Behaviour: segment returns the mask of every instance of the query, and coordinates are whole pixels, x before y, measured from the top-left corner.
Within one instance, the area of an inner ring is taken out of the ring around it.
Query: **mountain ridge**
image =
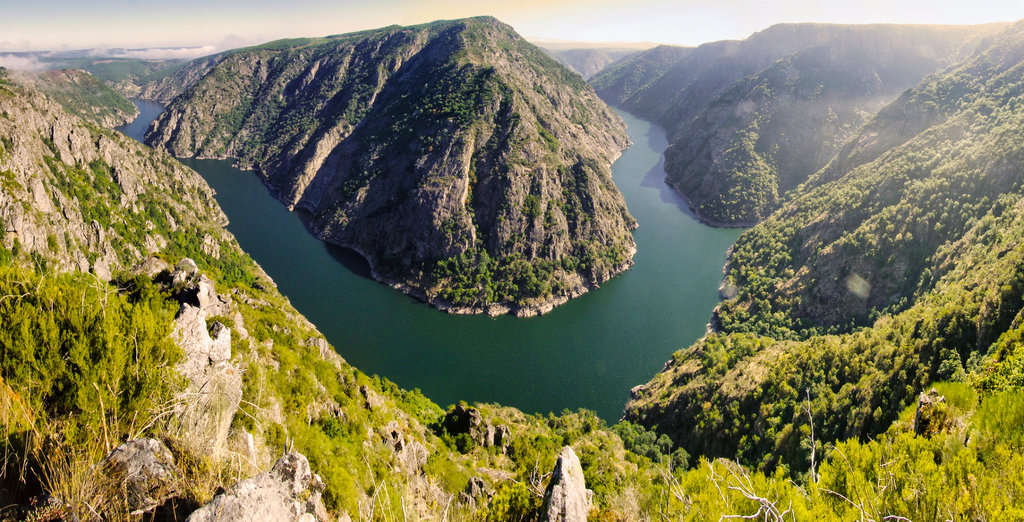
[[[586,83],[494,18],[481,18],[369,31],[329,38],[289,40],[228,52],[170,105],[147,133],[147,141],[180,156],[236,158],[240,166],[257,170],[278,198],[288,206],[309,211],[311,227],[319,238],[357,251],[367,258],[379,279],[451,312],[537,314],[586,291],[628,267],[636,247],[628,230],[636,226],[610,176],[610,165],[628,142],[621,120],[596,97]],[[260,83],[237,83],[254,75]],[[221,89],[233,93],[226,106]]]
[[[784,202],[787,193],[824,166],[836,151],[880,108],[927,75],[959,59],[1005,25],[957,26],[900,25],[780,24],[755,33],[745,40],[713,42],[685,51],[681,48],[661,49],[662,57],[637,55],[593,78],[596,88],[609,102],[658,121],[670,133],[670,145],[665,154],[669,183],[705,222],[716,226],[751,226]],[[632,75],[633,87],[625,88],[626,74]]]

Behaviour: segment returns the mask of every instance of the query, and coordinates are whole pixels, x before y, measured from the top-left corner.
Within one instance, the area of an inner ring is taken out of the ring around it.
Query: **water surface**
[[[228,227],[245,250],[267,271],[294,306],[315,324],[344,358],[364,372],[383,375],[405,388],[418,388],[441,406],[460,400],[503,403],[536,413],[587,407],[611,422],[620,416],[630,388],[649,380],[675,350],[700,338],[715,303],[726,251],[741,231],[706,227],[690,217],[682,200],[664,184],[663,152],[667,145],[664,132],[650,123],[620,111],[634,143],[613,166],[613,176],[641,227],[634,233],[638,249],[635,266],[597,289],[538,318],[450,316],[367,278],[365,263],[352,253],[327,245],[308,234],[299,218],[271,196],[256,175],[233,168],[228,161],[186,160],[217,192],[217,200],[231,221]],[[141,104],[141,117],[124,131],[139,140],[160,107]]]

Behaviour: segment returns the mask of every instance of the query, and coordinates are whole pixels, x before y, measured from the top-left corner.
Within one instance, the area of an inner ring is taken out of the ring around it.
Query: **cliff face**
[[[482,18],[403,28],[397,27],[325,38],[277,42],[229,53],[171,104],[146,135],[148,142],[179,156],[236,158],[241,167],[256,169],[283,203],[311,214],[311,230],[326,241],[356,250],[369,260],[377,278],[451,311],[536,313],[577,295],[628,267],[635,249],[630,230],[635,224],[610,176],[610,164],[627,144],[623,122],[576,76],[494,19]]]
[[[155,101],[166,105],[194,84],[224,57],[225,53],[202,57],[183,64],[172,62],[153,64],[153,70],[146,74],[118,80],[116,84],[121,91],[129,94],[134,98]]]
[[[656,119],[670,131],[670,145],[665,154],[668,182],[688,199],[695,212],[713,225],[751,225],[763,219],[781,204],[787,193],[827,163],[836,152],[877,110],[930,73],[938,70],[972,50],[982,36],[997,30],[998,26],[962,27],[898,26],[839,26],[815,24],[782,24],[757,33],[745,40],[705,44],[685,54],[676,50],[677,62],[669,67],[646,67],[640,57],[626,61],[619,72],[611,69],[593,80],[602,96],[640,114]],[[636,71],[635,87],[624,90],[622,78],[628,70]]]
[[[212,191],[196,173],[183,167],[167,155],[149,154],[147,148],[116,132],[86,123],[64,111],[60,105],[33,89],[0,77],[0,215],[4,244],[9,248],[46,257],[53,269],[91,272],[107,280],[112,270],[125,267],[166,246],[169,233],[176,233],[185,225],[199,222],[226,223],[226,219],[216,205]]]

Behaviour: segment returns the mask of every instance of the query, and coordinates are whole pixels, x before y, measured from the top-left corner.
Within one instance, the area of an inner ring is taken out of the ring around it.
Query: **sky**
[[[478,15],[492,15],[513,26],[521,34],[534,41],[645,42],[692,45],[714,40],[742,38],[778,22],[969,24],[1024,19],[1024,0],[859,0],[825,1],[790,0],[778,1],[740,0],[572,0],[550,1],[524,0],[425,1],[405,0],[171,0],[163,2],[131,0],[0,0],[0,50],[199,46],[199,50],[166,50],[183,54],[225,49],[285,37],[328,35],[395,24],[403,25]]]

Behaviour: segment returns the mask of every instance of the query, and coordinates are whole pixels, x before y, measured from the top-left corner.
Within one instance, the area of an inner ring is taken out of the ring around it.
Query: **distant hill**
[[[192,48],[95,49],[82,49],[76,50],[0,52],[0,63],[11,62],[17,65],[16,69],[34,71],[82,70],[129,98],[142,97],[167,102],[180,92],[170,88],[168,82],[162,80],[182,68],[190,60],[176,56],[198,54],[208,49],[204,47]],[[149,87],[146,92],[141,91],[144,85]],[[177,80],[178,85],[185,83]]]
[[[1002,26],[937,26],[781,24],[757,33],[745,40],[714,42],[693,49],[657,48],[628,58],[591,79],[594,87],[607,101],[656,121],[670,131],[670,146],[666,152],[667,181],[685,197],[697,214],[708,222],[721,225],[748,225],[760,221],[781,204],[786,194],[822,166],[881,107],[931,73],[970,53],[982,39]]]
[[[497,20],[485,17],[324,37],[283,40],[195,60],[168,80],[181,95],[175,98],[147,134],[147,142],[181,156],[235,158],[242,167],[255,168],[285,205],[312,213],[311,228],[323,240],[358,251],[369,260],[377,278],[449,311],[536,314],[578,295],[630,266],[635,248],[630,230],[636,225],[611,177],[610,164],[628,143],[624,125],[577,73],[571,72]]]
[[[544,51],[564,65],[579,73],[587,80],[611,64],[642,50],[631,47],[601,47],[565,48],[558,46],[549,47],[539,44]]]
[[[111,128],[128,123],[137,115],[136,107],[124,96],[88,72],[75,69],[63,69],[30,73],[16,73],[23,81],[32,83],[41,91],[60,104],[69,112],[104,127]]]

